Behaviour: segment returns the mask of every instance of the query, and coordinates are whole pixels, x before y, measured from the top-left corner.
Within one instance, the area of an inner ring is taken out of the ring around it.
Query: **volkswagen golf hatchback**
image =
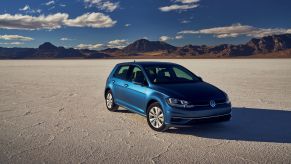
[[[209,122],[228,121],[231,117],[231,104],[226,93],[214,86],[206,82],[187,69],[178,64],[161,62],[129,62],[127,63],[120,63],[115,66],[107,79],[104,96],[105,96],[106,106],[109,111],[117,111],[119,106],[121,106],[131,111],[146,117],[149,126],[154,130],[159,131],[163,131],[172,126],[185,126],[202,122]]]

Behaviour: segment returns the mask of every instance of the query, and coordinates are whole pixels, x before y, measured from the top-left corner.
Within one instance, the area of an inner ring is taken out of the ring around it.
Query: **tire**
[[[115,104],[113,95],[111,91],[112,90],[110,90],[106,92],[105,100],[106,106],[108,110],[113,112],[119,109],[117,108],[120,107],[116,104]]]
[[[165,117],[164,112],[162,108],[159,103],[155,102],[150,105],[147,110],[147,122],[151,129],[152,129],[156,131],[161,132],[167,130],[167,126],[165,124]]]

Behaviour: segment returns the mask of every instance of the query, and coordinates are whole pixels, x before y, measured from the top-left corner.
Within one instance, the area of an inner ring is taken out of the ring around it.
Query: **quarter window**
[[[114,75],[114,77],[122,79],[126,79],[129,68],[129,66],[120,66],[116,71]]]

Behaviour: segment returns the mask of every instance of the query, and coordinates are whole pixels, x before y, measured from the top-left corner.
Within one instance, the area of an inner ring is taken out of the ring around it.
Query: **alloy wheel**
[[[108,108],[112,108],[113,102],[113,98],[111,93],[108,93],[106,97],[106,104]]]
[[[158,129],[159,128],[163,126],[164,122],[164,117],[163,112],[159,107],[155,106],[151,108],[149,112],[149,120],[152,126]]]

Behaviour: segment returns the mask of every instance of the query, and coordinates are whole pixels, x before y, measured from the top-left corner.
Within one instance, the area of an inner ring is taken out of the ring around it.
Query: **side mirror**
[[[203,79],[199,76],[196,77],[201,81],[203,81]]]

